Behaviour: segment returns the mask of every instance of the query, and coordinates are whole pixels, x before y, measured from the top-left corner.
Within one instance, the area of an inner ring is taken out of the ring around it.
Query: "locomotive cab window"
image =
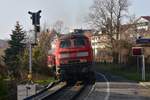
[[[74,41],[74,46],[76,47],[85,46],[86,42],[85,44],[85,39],[83,38],[75,38]]]
[[[60,47],[61,48],[69,48],[71,45],[71,41],[69,40],[63,40],[62,42],[61,40]]]

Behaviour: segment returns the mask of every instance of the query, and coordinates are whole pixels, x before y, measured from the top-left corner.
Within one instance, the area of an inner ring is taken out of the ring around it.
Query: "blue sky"
[[[9,34],[11,34],[11,30],[14,29],[14,25],[16,24],[16,21],[19,21],[22,26],[23,24],[24,30],[27,30],[32,29],[31,20],[30,21],[30,16],[28,13],[28,11],[35,11],[42,10],[41,16],[41,24],[42,26],[45,22],[46,23],[48,27],[58,20],[62,20],[64,23],[66,27],[73,28],[81,28],[86,24],[82,24],[84,23],[84,19],[88,13],[89,9],[89,8],[92,4],[92,0],[1,0],[0,3],[0,10],[1,14],[0,21],[0,39],[7,39],[9,38]],[[134,13],[138,16],[145,15],[150,15],[149,13],[150,9],[149,4],[150,4],[150,0],[131,0],[132,6],[131,4],[130,10],[129,8],[130,13]]]
[[[130,12],[134,13],[138,16],[150,16],[150,0],[130,0],[132,4],[129,10]]]

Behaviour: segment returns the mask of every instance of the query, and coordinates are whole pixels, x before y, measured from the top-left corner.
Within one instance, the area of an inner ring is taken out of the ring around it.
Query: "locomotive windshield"
[[[69,48],[71,45],[71,41],[69,40],[63,40],[62,42],[61,40],[60,47],[61,48]]]
[[[78,46],[76,47],[81,46],[85,46],[85,39],[83,38],[75,38],[74,41],[74,45],[75,47]]]
[[[85,38],[81,37],[77,37],[75,38],[63,40],[60,42],[60,48],[64,48],[77,47],[82,47],[86,45],[86,43]]]

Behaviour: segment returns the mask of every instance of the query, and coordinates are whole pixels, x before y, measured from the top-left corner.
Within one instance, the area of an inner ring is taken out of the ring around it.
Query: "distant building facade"
[[[141,16],[141,17],[137,19],[134,23],[130,24],[123,25],[121,26],[121,30],[120,39],[122,40],[126,40],[132,43],[135,43],[136,39],[139,38],[150,38],[150,16]]]
[[[140,30],[143,31],[148,31],[150,28],[150,16],[142,16],[138,19],[137,19],[136,23],[135,21],[137,28],[137,30],[140,31]]]
[[[150,65],[150,47],[148,46],[142,46],[145,44],[136,44],[136,40],[139,38],[150,38],[150,16],[142,16],[138,18],[134,23],[130,24],[123,25],[121,26],[121,30],[120,39],[123,40],[124,40],[130,43],[135,46],[140,46],[144,47],[144,54],[146,59],[146,63],[147,61]]]
[[[91,39],[91,42],[93,50],[94,58],[96,62],[105,62],[112,63],[113,62],[112,49],[111,40],[109,36],[109,35],[98,33],[96,34],[94,34]]]

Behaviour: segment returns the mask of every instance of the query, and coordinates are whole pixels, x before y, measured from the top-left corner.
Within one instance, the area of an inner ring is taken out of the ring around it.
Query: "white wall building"
[[[108,35],[100,34],[96,34],[92,36],[91,41],[92,46],[93,50],[94,58],[96,61],[104,62],[104,61],[108,62],[112,62],[112,58],[113,60],[112,55],[112,49],[111,51],[112,47],[111,44],[111,40]]]
[[[147,31],[150,27],[150,16],[141,16],[136,22],[137,30],[143,30]]]

